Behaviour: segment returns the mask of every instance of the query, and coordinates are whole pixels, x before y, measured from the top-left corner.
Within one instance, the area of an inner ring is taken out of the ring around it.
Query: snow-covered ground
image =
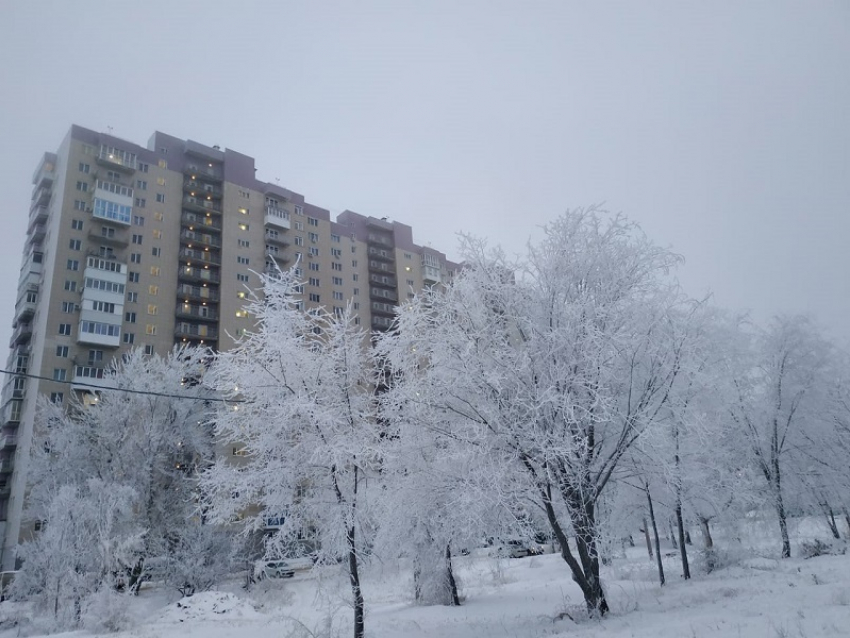
[[[770,557],[768,551],[753,552],[747,538],[764,539],[758,525],[749,523],[748,534],[730,533],[741,541],[727,543],[723,553],[732,564],[709,575],[699,572],[699,556],[695,577],[687,583],[680,578],[680,562],[668,544],[662,544],[669,583],[659,588],[655,566],[641,547],[630,548],[603,571],[612,612],[602,620],[582,620],[581,596],[559,556],[551,554],[520,559],[498,559],[476,555],[456,559],[464,600],[462,607],[418,607],[411,603],[412,584],[409,570],[393,565],[372,565],[366,574],[364,591],[367,603],[366,632],[370,638],[473,638],[563,636],[582,638],[652,637],[657,638],[802,638],[850,636],[850,555],[781,560]],[[347,581],[338,570],[300,571],[293,579],[262,582],[246,593],[235,579],[218,590],[179,600],[169,592],[151,587],[138,598],[126,598],[132,620],[129,629],[117,635],[123,638],[224,638],[263,635],[298,638],[351,635],[351,610],[347,604]],[[7,625],[0,638],[32,634],[32,627]],[[827,535],[810,524],[797,532],[799,538]],[[14,614],[14,605],[3,603],[0,607],[5,619]],[[85,631],[64,635],[89,636]]]

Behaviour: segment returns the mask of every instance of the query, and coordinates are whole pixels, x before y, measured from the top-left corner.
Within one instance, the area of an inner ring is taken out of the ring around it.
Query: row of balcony
[[[184,211],[181,216],[181,220],[183,225],[188,227],[189,231],[194,230],[215,231],[220,232],[222,229],[222,221],[218,218],[206,217],[206,216]]]
[[[179,252],[179,257],[183,260],[201,261],[206,264],[217,265],[221,265],[221,257],[217,252],[213,252],[188,248],[181,248]]]
[[[218,290],[207,286],[195,286],[187,284],[180,284],[177,288],[177,298],[186,301],[198,301],[215,303],[219,301],[219,295]]]
[[[200,197],[194,197],[190,195],[186,195],[183,199],[183,208],[187,210],[202,212],[207,212],[220,214],[222,211],[221,204],[211,199],[204,199]]]

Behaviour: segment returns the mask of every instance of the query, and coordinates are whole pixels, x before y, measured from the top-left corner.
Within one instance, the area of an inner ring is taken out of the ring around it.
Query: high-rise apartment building
[[[0,451],[0,535],[3,539],[0,569],[14,570],[17,542],[26,525],[22,518],[37,395],[45,395],[57,402],[67,401],[71,394],[109,386],[108,367],[113,358],[132,347],[142,347],[149,353],[165,354],[176,343],[192,343],[225,351],[253,322],[242,309],[247,290],[259,288],[258,274],[276,262],[283,268],[298,264],[305,308],[322,306],[335,312],[351,300],[362,325],[379,331],[390,326],[395,305],[421,287],[447,280],[457,267],[441,252],[414,244],[410,226],[345,211],[332,220],[329,211],[306,202],[303,196],[280,186],[256,181],[253,157],[156,132],[145,147],[73,125],[56,153],[46,153],[36,168],[7,369],[20,376],[6,375],[2,396]]]

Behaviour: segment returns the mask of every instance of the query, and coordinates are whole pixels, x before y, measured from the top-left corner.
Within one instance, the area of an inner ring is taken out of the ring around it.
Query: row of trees
[[[153,411],[154,398],[107,393],[95,409],[51,414],[45,463],[71,465],[40,487],[38,503],[48,528],[33,544],[44,543],[61,518],[51,508],[59,497],[85,499],[101,492],[90,480],[115,481],[133,492],[124,516],[116,509],[116,529],[102,534],[132,551],[107,549],[89,561],[100,583],[119,571],[103,555],[123,556],[124,571],[144,575],[148,563],[176,553],[185,521],[189,530],[241,520],[243,529],[261,531],[269,517],[283,523],[266,545],[270,555],[312,551],[321,562],[343,562],[351,584],[355,637],[364,635],[364,602],[360,576],[363,560],[373,555],[413,559],[416,598],[424,603],[458,604],[451,552],[481,544],[485,537],[521,538],[543,533],[555,541],[592,614],[609,611],[599,567],[614,538],[632,534],[662,503],[675,518],[685,577],[691,576],[684,543],[688,527],[699,525],[710,548],[712,525],[757,509],[773,511],[783,556],[790,556],[789,513],[822,512],[833,521],[848,508],[850,401],[846,358],[804,318],[778,318],[763,330],[682,293],[671,274],[680,258],[650,242],[634,224],[590,210],[568,212],[545,229],[545,238],[516,261],[468,236],[461,241],[465,268],[448,285],[426,290],[399,307],[395,329],[375,336],[363,332],[350,308],[339,315],[300,311],[294,270],[268,276],[248,307],[258,329],[206,367],[202,384],[182,388],[164,415]],[[200,379],[202,363],[183,351],[168,361],[182,379]],[[202,473],[178,471],[173,457],[178,444]],[[239,448],[246,463],[211,454],[213,439],[224,449]],[[137,458],[121,457],[127,437],[145,451]],[[126,404],[134,414],[102,409],[106,403]],[[152,366],[156,360],[135,356],[125,365]],[[186,391],[217,400],[186,400]],[[100,442],[107,421],[115,434]],[[188,426],[176,432],[153,423]],[[55,455],[56,445],[76,451]]]

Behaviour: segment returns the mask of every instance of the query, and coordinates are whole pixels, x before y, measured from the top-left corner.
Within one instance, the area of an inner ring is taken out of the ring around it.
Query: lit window
[[[153,324],[147,324],[146,327],[146,334],[149,335],[153,336],[157,334],[157,326]]]
[[[158,309],[157,305],[151,304],[149,304],[147,308],[147,314],[152,315],[157,315],[158,313]]]

